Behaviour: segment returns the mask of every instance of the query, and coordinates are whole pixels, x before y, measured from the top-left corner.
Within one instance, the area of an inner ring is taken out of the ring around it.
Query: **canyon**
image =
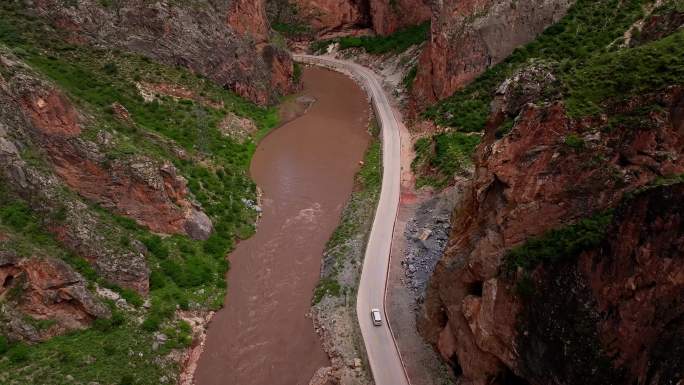
[[[122,0],[9,0],[0,5],[0,382],[10,384],[209,384],[230,381],[242,384],[296,383],[362,385],[387,378],[367,358],[379,344],[367,332],[388,330],[386,339],[396,344],[407,380],[418,385],[601,384],[677,385],[683,380],[684,290],[683,178],[684,172],[684,8],[680,0],[457,0],[204,0],[195,2]],[[384,86],[386,114],[407,116],[402,129],[400,195],[386,282],[378,278],[371,293],[386,311],[383,328],[361,331],[356,321],[356,298],[363,266],[385,259],[362,262],[382,177],[366,169],[365,147],[378,150],[366,93],[345,75],[296,63],[290,51],[326,53],[328,61],[345,60],[364,65],[375,101]],[[377,189],[357,203],[370,179]],[[428,36],[406,36],[430,24]]]

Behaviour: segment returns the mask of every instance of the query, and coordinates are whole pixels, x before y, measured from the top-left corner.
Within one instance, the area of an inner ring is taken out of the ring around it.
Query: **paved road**
[[[357,314],[373,376],[377,385],[405,385],[409,384],[397,347],[387,321],[379,327],[373,326],[370,316],[370,308],[379,308],[387,319],[385,308],[385,289],[387,280],[392,237],[400,196],[400,136],[399,125],[388,99],[376,75],[370,70],[357,64],[323,56],[295,55],[295,59],[299,61],[333,67],[351,72],[364,83],[367,91],[371,96],[378,120],[382,128],[383,156],[383,177],[381,194],[366,251],[357,300]]]

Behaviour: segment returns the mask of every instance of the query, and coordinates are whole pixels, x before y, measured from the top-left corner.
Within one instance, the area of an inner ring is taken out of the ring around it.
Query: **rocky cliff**
[[[446,0],[433,3],[433,11],[430,40],[419,61],[417,74],[412,89],[415,101],[422,107],[452,95],[456,91],[462,88],[492,66],[502,61],[518,47],[531,41],[547,27],[558,21],[575,1],[569,0],[557,0],[501,1],[479,0],[464,1]]]
[[[221,305],[225,294],[226,255],[238,237],[247,237],[254,231],[256,190],[247,173],[257,131],[264,132],[277,124],[276,110],[256,105],[235,93],[265,104],[292,85],[292,67],[288,54],[268,44],[268,27],[262,2],[196,2],[191,6],[178,3],[113,1],[36,2],[13,1],[0,3],[0,384],[117,383],[172,383],[177,381],[185,350],[201,332],[208,313]],[[237,16],[248,12],[254,15],[253,21]]]
[[[314,35],[310,37],[353,32],[360,30],[370,29],[378,35],[388,35],[402,28],[420,24],[430,19],[431,15],[431,8],[428,0],[269,0],[270,19],[276,24],[280,24],[283,28],[283,32],[290,37],[297,37],[291,35]]]
[[[100,216],[90,211],[85,203],[73,195],[64,192],[67,186],[71,186],[85,195],[126,214],[136,215],[142,223],[146,222],[159,230],[158,226],[176,226],[185,222],[182,218],[193,214],[183,214],[168,196],[163,183],[159,183],[156,190],[142,179],[132,178],[123,179],[111,174],[112,169],[105,166],[105,158],[96,143],[79,140],[79,115],[68,100],[50,84],[37,77],[22,63],[5,51],[0,56],[0,69],[5,75],[0,82],[0,144],[1,169],[3,185],[13,193],[28,201],[32,208],[46,218],[59,218],[46,223],[54,235],[76,252],[90,260],[104,277],[117,284],[144,293],[148,291],[148,271],[144,258],[139,251],[114,246],[117,242],[114,237],[118,235],[116,231],[103,231],[108,225]],[[142,193],[146,189],[157,192],[159,208],[171,215],[166,222],[152,209],[135,213],[134,208],[143,207],[151,201]],[[54,164],[52,171],[44,167],[45,163],[27,161],[26,154],[39,149],[44,152]],[[128,190],[136,191],[136,184],[140,193],[127,195]],[[180,226],[175,229],[180,232],[186,231]],[[162,179],[161,173],[156,178]]]
[[[371,25],[371,18],[369,5],[368,1],[360,0],[296,0],[285,6],[294,6],[298,11],[298,16],[313,29],[316,33],[321,34],[333,32],[337,32],[359,28],[366,28]]]
[[[293,72],[292,61],[288,53],[277,47],[269,44],[269,25],[265,16],[265,1],[197,1],[191,7],[179,5],[173,2],[148,2],[136,0],[97,1],[89,0],[73,2],[68,6],[59,0],[30,0],[26,3],[35,14],[50,21],[54,27],[69,32],[69,39],[75,43],[86,43],[136,52],[169,65],[183,66],[201,74],[251,100],[261,104],[274,103],[277,97],[293,90],[292,76]]]
[[[5,303],[0,304],[0,318],[3,322],[3,332],[11,339],[20,339],[37,342],[68,331],[87,328],[94,319],[111,317],[110,310],[86,288],[87,281],[64,262],[58,259],[33,257],[29,258],[20,258],[3,250],[0,254],[0,282],[3,282],[0,293]]]
[[[370,0],[373,30],[378,34],[383,35],[388,35],[402,28],[420,24],[430,19],[432,15],[431,6],[431,2],[427,0]]]
[[[455,374],[468,384],[676,384],[684,378],[679,349],[684,331],[684,309],[677,299],[684,293],[682,238],[681,176],[684,171],[684,132],[682,128],[684,93],[680,80],[662,78],[637,92],[612,70],[605,58],[593,61],[578,73],[591,74],[591,82],[581,81],[583,86],[602,89],[601,98],[561,86],[570,83],[556,72],[558,67],[542,61],[530,61],[500,84],[495,93],[484,137],[474,156],[475,171],[465,202],[456,210],[450,242],[431,279],[420,323],[421,332],[450,364]],[[610,58],[640,62],[641,53],[668,61],[667,51],[679,45],[683,36],[679,33],[639,49],[606,55]],[[593,99],[600,114],[578,106]],[[620,93],[603,82],[616,80],[623,85]],[[682,61],[674,59],[672,71],[682,73]],[[639,76],[637,69],[630,69],[625,77]],[[644,72],[655,73],[655,68],[641,67]],[[569,95],[583,95],[580,101]]]

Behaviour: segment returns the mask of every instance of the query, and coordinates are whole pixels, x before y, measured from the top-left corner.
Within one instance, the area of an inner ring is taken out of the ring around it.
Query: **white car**
[[[382,318],[380,310],[376,308],[372,308],[374,309],[371,309],[371,316],[373,323],[375,326],[379,326],[382,325]]]

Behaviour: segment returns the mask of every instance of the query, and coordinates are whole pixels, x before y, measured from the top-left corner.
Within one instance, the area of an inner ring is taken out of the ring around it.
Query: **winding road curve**
[[[401,170],[400,159],[400,124],[395,115],[378,77],[369,69],[354,63],[323,56],[295,55],[295,60],[306,63],[330,67],[350,73],[363,83],[366,90],[371,97],[378,121],[382,130],[383,156],[383,177],[380,197],[366,250],[357,299],[357,315],[373,376],[377,385],[409,385],[409,381],[399,352],[391,331],[385,307],[385,296],[393,231],[400,197],[400,176]],[[385,321],[381,327],[373,326],[370,316],[370,308],[378,308],[383,312]]]

